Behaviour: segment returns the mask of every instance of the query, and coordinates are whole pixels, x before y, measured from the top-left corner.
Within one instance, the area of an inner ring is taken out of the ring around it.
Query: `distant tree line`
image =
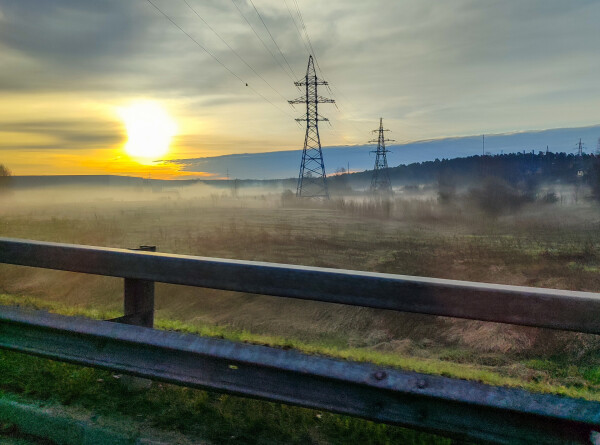
[[[441,174],[453,178],[461,185],[468,185],[490,176],[502,179],[510,184],[517,184],[530,181],[533,177],[538,182],[549,182],[572,183],[583,180],[588,182],[596,171],[597,156],[585,154],[580,157],[572,154],[540,152],[536,154],[530,153],[517,153],[438,160],[401,166],[390,169],[390,176],[392,180],[408,183],[428,183],[437,182]]]
[[[527,183],[573,183],[582,182],[594,186],[598,179],[600,157],[593,154],[584,154],[580,157],[573,154],[545,152],[533,153],[514,153],[497,155],[475,156],[461,158],[436,160],[397,166],[389,169],[390,178],[393,186],[439,183],[449,188],[468,186],[482,182],[482,178],[495,177],[503,180],[512,185],[527,186]],[[339,176],[330,178],[332,182],[350,180],[350,186],[357,186],[361,183],[370,181],[372,170],[350,175],[348,179]]]

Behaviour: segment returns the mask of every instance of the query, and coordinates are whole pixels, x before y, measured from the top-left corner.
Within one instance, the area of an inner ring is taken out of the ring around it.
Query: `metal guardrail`
[[[454,437],[498,443],[590,443],[600,429],[600,403],[411,372],[303,354],[298,352],[159,331],[141,327],[5,308],[0,308],[0,347],[64,361],[108,369],[175,383],[338,412],[444,434]],[[5,263],[120,277],[125,278],[125,315],[121,321],[151,326],[154,281],[363,306],[593,333],[600,333],[600,298],[599,294],[489,284],[244,261],[185,256],[147,252],[0,238],[0,263]]]
[[[28,266],[126,278],[132,280],[142,280],[319,301],[367,307],[532,326],[600,334],[600,295],[595,293],[525,287],[345,270],[181,255],[67,244],[0,238],[0,262]]]

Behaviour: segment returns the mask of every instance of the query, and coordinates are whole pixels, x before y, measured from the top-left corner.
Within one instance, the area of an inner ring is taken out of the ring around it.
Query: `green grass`
[[[3,391],[52,404],[81,407],[99,415],[137,422],[143,421],[160,430],[173,431],[219,444],[224,443],[258,444],[277,443],[300,444],[346,444],[350,443],[373,444],[452,444],[449,439],[401,428],[319,411],[236,397],[169,385],[154,383],[149,389],[133,390],[121,382],[122,376],[105,371],[67,364],[8,351],[0,351],[0,398]],[[2,296],[3,304],[11,300],[6,296]],[[218,336],[228,337],[222,330]],[[79,311],[66,311],[74,315]]]
[[[274,443],[305,444],[313,443],[334,444],[362,443],[367,444],[452,444],[451,440],[432,435],[344,416],[284,405],[162,384],[154,384],[150,389],[142,391],[130,391],[112,373],[9,353],[2,353],[0,364],[0,385],[8,391],[66,406],[75,406],[90,410],[97,416],[114,417],[133,422],[146,422],[158,430],[179,432],[197,440],[202,439],[218,444],[227,443],[259,444]],[[26,381],[25,385],[14,385],[14,379]]]

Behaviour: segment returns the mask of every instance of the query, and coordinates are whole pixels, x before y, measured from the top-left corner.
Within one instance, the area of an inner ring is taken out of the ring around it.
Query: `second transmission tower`
[[[581,138],[580,137],[578,144],[576,145],[578,153],[577,156],[576,166],[577,170],[577,177],[580,178],[584,176],[583,154],[583,152],[585,148]]]
[[[305,77],[301,81],[294,82],[296,86],[305,86],[305,95],[297,99],[289,101],[290,104],[306,103],[306,115],[295,120],[306,123],[306,131],[296,194],[297,197],[312,197],[329,199],[329,195],[318,126],[318,121],[329,121],[318,113],[318,103],[334,103],[333,99],[326,98],[318,94],[318,85],[327,85],[327,82],[317,78],[312,57],[310,54]]]
[[[378,133],[378,139],[369,141],[371,143],[377,142],[377,150],[372,152],[376,153],[376,157],[370,189],[371,193],[383,193],[392,194],[392,188],[390,179],[386,154],[390,151],[386,149],[385,142],[394,141],[390,139],[385,139],[385,135],[384,132],[389,130],[383,128],[382,119],[380,117],[380,126],[378,130],[373,130],[373,133]]]

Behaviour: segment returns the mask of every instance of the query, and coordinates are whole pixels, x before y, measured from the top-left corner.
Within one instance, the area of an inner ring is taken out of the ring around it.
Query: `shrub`
[[[471,188],[469,192],[469,198],[476,206],[489,216],[496,217],[506,213],[513,212],[519,209],[523,204],[529,200],[527,195],[512,186],[502,179],[495,177],[489,177],[484,179],[480,187]]]

